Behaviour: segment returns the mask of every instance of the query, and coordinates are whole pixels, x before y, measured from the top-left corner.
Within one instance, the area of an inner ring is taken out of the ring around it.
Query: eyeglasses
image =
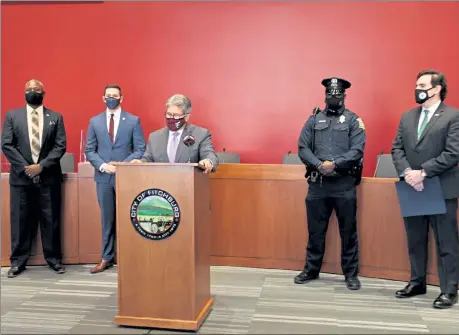
[[[182,118],[186,116],[184,114],[176,115],[178,114],[173,114],[165,113],[165,117],[169,119],[175,119],[177,120]]]

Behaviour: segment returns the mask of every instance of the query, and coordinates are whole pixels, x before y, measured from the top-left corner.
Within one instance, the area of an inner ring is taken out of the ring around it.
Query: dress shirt
[[[119,127],[121,111],[121,108],[119,108],[114,112],[113,113],[108,109],[106,110],[106,114],[107,130],[109,133],[110,125],[111,114],[114,114],[114,137],[112,138],[116,139],[116,135]],[[107,163],[103,163],[100,167],[99,170],[104,173]]]
[[[32,136],[33,138],[32,129],[32,113],[34,110],[31,106],[27,105],[26,104],[27,114],[28,132],[31,151],[33,151],[32,148]],[[39,126],[39,134],[40,148],[42,143],[43,130],[44,114],[43,107],[41,104],[36,110],[38,114]],[[37,163],[39,157],[32,154],[32,158],[35,164],[36,163]]]
[[[418,130],[419,130],[423,122],[425,117],[425,113],[423,113],[427,110],[429,111],[427,115],[427,123],[428,123],[438,108],[441,103],[441,101],[440,101],[433,105],[429,108],[422,107],[422,109],[420,117],[418,124]]]

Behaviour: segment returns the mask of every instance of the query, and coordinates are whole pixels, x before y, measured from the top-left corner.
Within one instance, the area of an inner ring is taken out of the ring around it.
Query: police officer
[[[322,81],[322,85],[326,87],[325,92],[325,101],[326,105],[323,111],[316,109],[311,117],[306,122],[301,132],[298,144],[298,153],[301,160],[307,167],[307,176],[309,186],[306,202],[309,239],[306,254],[306,263],[303,271],[295,277],[294,282],[298,284],[303,284],[311,280],[318,278],[322,263],[325,249],[325,239],[330,216],[334,208],[338,221],[342,247],[341,256],[341,263],[347,287],[352,290],[358,290],[361,286],[358,277],[358,243],[356,213],[357,207],[356,186],[360,181],[363,155],[366,138],[364,123],[356,114],[345,108],[345,90],[351,87],[351,83],[346,80],[338,78],[329,78]]]

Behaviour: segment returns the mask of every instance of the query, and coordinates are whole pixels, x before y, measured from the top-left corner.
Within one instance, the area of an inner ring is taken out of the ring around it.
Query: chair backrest
[[[75,172],[74,158],[74,154],[70,153],[65,153],[63,157],[61,158],[60,162],[61,168],[63,173],[70,173]]]
[[[397,178],[399,177],[392,160],[392,156],[389,154],[383,154],[377,157],[378,160],[379,158],[379,164],[377,160],[377,165],[375,177],[382,178]]]
[[[297,153],[290,153],[283,156],[282,164],[297,165],[304,165],[304,164],[300,159]]]
[[[240,155],[238,154],[223,152],[217,152],[216,154],[218,158],[219,162],[219,164],[239,164],[240,162]]]

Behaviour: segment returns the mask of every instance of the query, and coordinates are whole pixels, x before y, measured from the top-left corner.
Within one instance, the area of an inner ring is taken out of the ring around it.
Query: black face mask
[[[325,104],[326,102],[326,108],[332,111],[338,111],[344,107],[344,95],[334,96],[336,95],[326,95]]]
[[[38,106],[42,105],[44,94],[45,93],[39,93],[34,91],[30,91],[25,94],[25,98],[27,103],[32,106]]]
[[[431,89],[436,88],[434,87],[424,90],[422,89],[415,89],[415,97],[416,103],[421,104],[422,104],[434,96],[429,96],[428,93]]]

